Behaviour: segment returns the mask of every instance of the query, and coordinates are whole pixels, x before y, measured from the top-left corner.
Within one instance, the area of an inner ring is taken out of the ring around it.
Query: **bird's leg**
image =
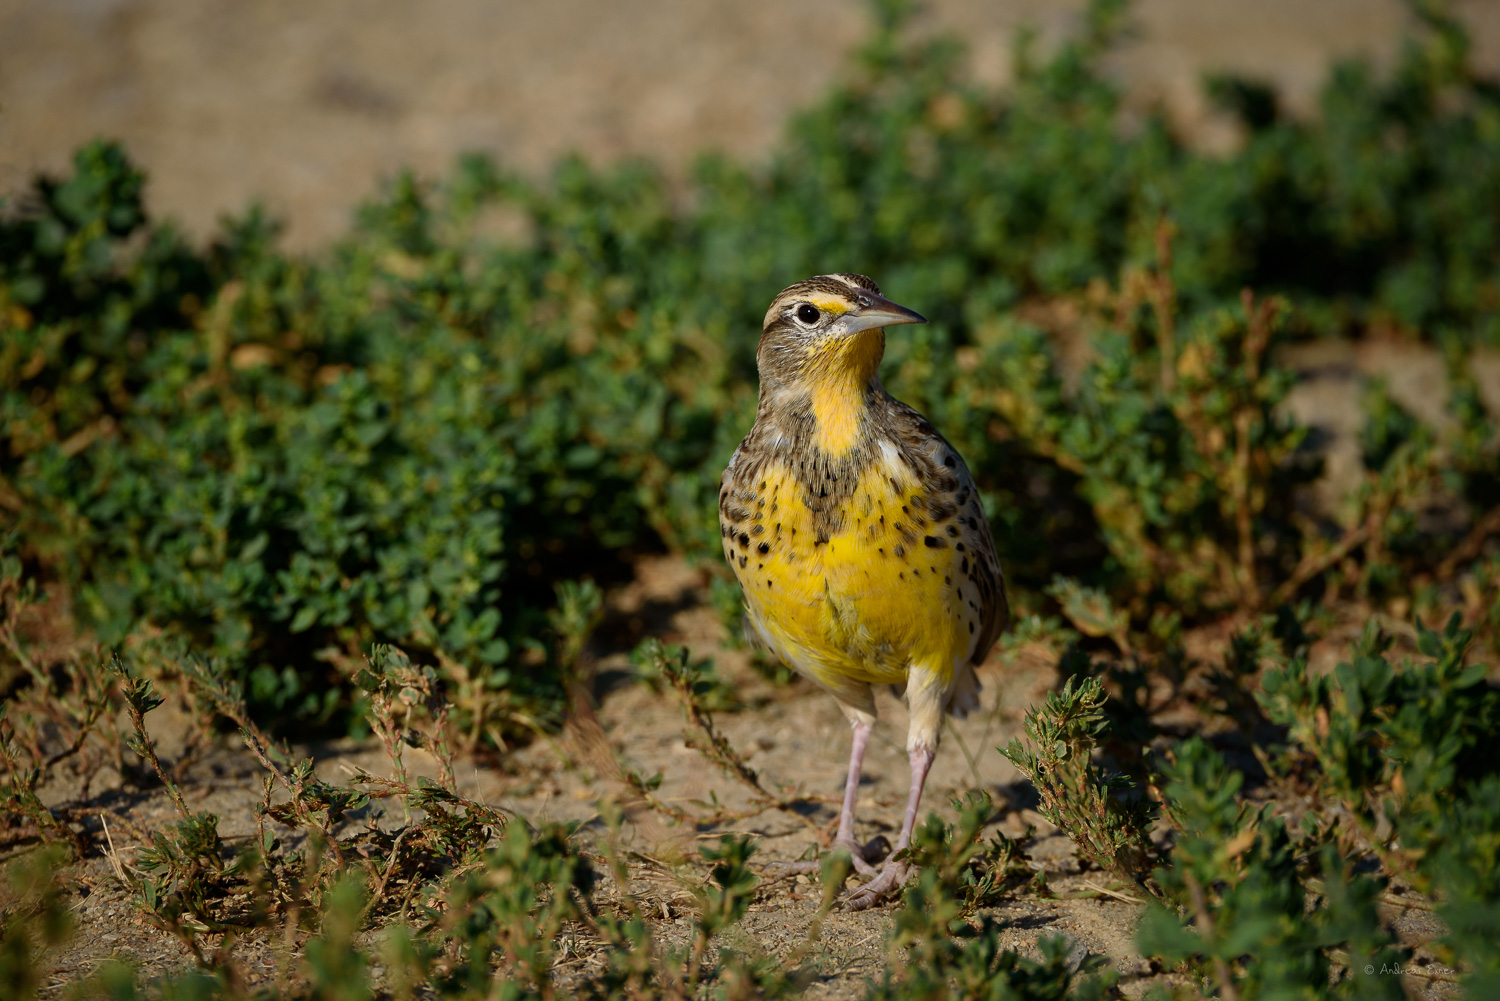
[[[872,730],[871,723],[857,718],[851,721],[852,733],[852,744],[843,802],[834,848],[849,850],[855,870],[865,876],[874,877],[877,872],[871,864],[871,856],[878,854],[880,837],[866,845],[860,845],[854,838],[854,812],[863,759]]]
[[[879,860],[890,847],[884,836],[876,836],[867,846],[853,840],[853,805],[859,794],[859,771],[864,763],[864,752],[870,744],[870,733],[874,728],[873,716],[867,717],[861,713],[849,713],[849,727],[853,732],[853,742],[849,749],[849,774],[844,781],[844,794],[843,809],[838,810],[838,832],[834,837],[834,851],[847,851],[856,873],[873,878],[878,872],[871,862]],[[787,875],[810,875],[823,868],[819,860],[807,861],[773,861],[765,867]]]
[[[863,760],[873,728],[871,721],[851,714],[850,720],[853,736],[850,759],[838,829],[833,845],[834,850],[846,850],[850,855],[855,870],[864,876],[874,878],[879,873],[871,863],[879,859],[889,846],[883,836],[878,836],[866,845],[860,845],[854,838],[854,811]],[[820,861],[772,862],[767,868],[774,867],[778,873],[793,874],[812,874],[820,872]]]
[[[910,749],[911,782],[906,813],[893,857],[888,859],[875,879],[851,892],[845,900],[845,905],[852,910],[861,910],[871,907],[902,886],[914,869],[907,860],[894,857],[910,846],[925,781],[935,756],[935,748],[920,744]]]
[[[942,724],[943,713],[952,693],[951,679],[940,672],[914,665],[908,676],[906,694],[910,717],[907,745],[911,768],[911,779],[907,807],[895,852],[884,864],[877,878],[852,892],[845,901],[847,907],[858,910],[868,908],[900,889],[914,868],[906,859],[895,857],[910,846],[925,782],[934,759]]]
[[[907,808],[896,848],[898,852],[909,847],[914,830],[920,802],[927,776],[935,757],[935,749],[927,746],[919,746],[910,751],[909,756],[911,771],[911,781]]]

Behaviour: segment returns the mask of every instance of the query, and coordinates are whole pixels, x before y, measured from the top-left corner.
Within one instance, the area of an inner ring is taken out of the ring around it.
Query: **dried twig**
[[[1260,591],[1255,564],[1252,499],[1250,493],[1252,456],[1251,439],[1255,424],[1260,417],[1259,406],[1252,396],[1234,413],[1235,443],[1235,464],[1231,481],[1235,507],[1239,585],[1244,600],[1253,607],[1260,603]],[[1257,306],[1252,289],[1242,288],[1241,301],[1246,319],[1246,336],[1244,346],[1245,376],[1253,394],[1254,388],[1259,380],[1263,356],[1269,345],[1272,319],[1276,306],[1275,299],[1264,299]]]
[[[760,807],[744,817],[774,809],[794,816],[817,835],[821,841],[826,838],[821,823],[795,808],[797,804],[807,802],[807,796],[786,797],[774,795],[764,788],[756,771],[748,765],[728,740],[717,729],[710,714],[703,707],[701,701],[693,690],[694,679],[686,670],[664,670],[681,701],[685,716],[697,732],[685,735],[685,742],[717,766],[726,775],[749,789],[753,800]]]
[[[1439,564],[1435,571],[1436,577],[1440,580],[1451,578],[1458,566],[1471,560],[1479,555],[1485,542],[1490,535],[1500,533],[1500,506],[1497,506],[1478,519],[1469,533]]]
[[[1353,550],[1370,538],[1376,523],[1373,513],[1360,524],[1348,530],[1333,546],[1318,553],[1308,553],[1299,563],[1291,575],[1274,592],[1269,602],[1270,606],[1277,606],[1291,599],[1300,587],[1346,557]]]
[[[1143,899],[1102,885],[1086,879],[1081,881],[1081,885],[1088,889],[1124,902],[1139,905],[1146,903]]]
[[[100,812],[100,821],[109,847],[104,853],[120,883],[126,888],[133,890],[136,885],[135,881],[127,876],[124,865],[119,858],[118,852],[113,842],[106,815]]]

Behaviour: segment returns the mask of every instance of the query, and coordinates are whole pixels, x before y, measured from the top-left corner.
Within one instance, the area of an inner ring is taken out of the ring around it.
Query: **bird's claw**
[[[877,878],[878,870],[873,863],[879,862],[889,854],[890,846],[888,840],[881,834],[862,846],[851,839],[847,841],[835,841],[834,850],[848,850],[853,865],[854,871],[868,878]]]
[[[842,903],[845,909],[853,911],[865,910],[877,905],[900,890],[914,871],[914,867],[904,860],[891,859],[886,862],[871,881],[850,891],[843,899]]]

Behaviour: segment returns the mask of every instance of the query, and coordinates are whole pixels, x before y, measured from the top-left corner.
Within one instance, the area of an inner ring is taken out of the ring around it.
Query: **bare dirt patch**
[[[717,943],[744,955],[794,959],[810,999],[855,999],[899,957],[890,951],[891,911],[834,912],[822,924],[816,943],[808,944],[821,893],[816,877],[786,875],[774,864],[809,856],[834,827],[847,749],[847,725],[831,700],[804,683],[774,684],[752,666],[748,652],[729,646],[716,616],[702,604],[704,573],[673,558],[643,560],[633,581],[608,596],[609,621],[628,626],[653,609],[671,609],[649,623],[666,641],[687,644],[694,658],[708,658],[741,707],[715,714],[715,724],[771,789],[794,787],[805,816],[771,809],[739,822],[697,829],[647,811],[635,813],[620,831],[621,847],[631,853],[631,891],[648,911],[654,936],[667,946],[688,941],[694,902],[686,887],[704,878],[694,848],[734,829],[754,836],[762,879],[749,914]],[[1040,881],[1018,887],[988,912],[1006,925],[1003,946],[1036,956],[1038,938],[1062,932],[1077,958],[1101,956],[1121,974],[1123,993],[1136,997],[1152,983],[1181,982],[1184,975],[1155,969],[1133,946],[1141,906],[1110,875],[1091,869],[1069,840],[1037,813],[1032,788],[995,749],[1019,734],[1022,715],[1056,683],[1056,657],[1034,647],[995,657],[985,670],[982,709],[950,727],[932,773],[925,806],[953,820],[949,801],[973,789],[988,791],[997,806],[992,826],[1021,842]],[[631,678],[624,649],[596,648],[597,715],[615,758],[606,766],[566,729],[503,755],[460,760],[456,771],[460,794],[538,824],[549,820],[577,823],[584,840],[601,835],[600,802],[630,797],[617,780],[618,765],[663,778],[656,795],[675,806],[702,811],[710,799],[731,810],[750,804],[746,789],[728,780],[686,742],[683,710],[673,695]],[[143,916],[137,898],[115,878],[114,862],[131,867],[153,834],[177,820],[171,800],[149,772],[128,761],[122,770],[107,767],[92,778],[87,814],[96,833],[107,822],[116,860],[94,852],[68,870],[77,935],[45,957],[45,996],[62,998],[111,959],[128,960],[144,981],[185,972],[194,964],[186,948]],[[263,773],[235,735],[195,745],[192,719],[170,705],[147,718],[166,767],[176,769],[188,808],[216,812],[225,841],[253,838]],[[869,750],[858,808],[861,838],[894,837],[906,794],[905,713],[898,699],[881,696],[881,723]],[[297,972],[303,935],[253,932],[233,945],[232,956],[251,985],[288,984]],[[390,761],[376,741],[339,740],[295,749],[316,759],[319,775],[346,784],[357,769],[392,776]],[[1389,907],[1384,917],[1408,942],[1426,941],[1442,932],[1428,911]],[[60,776],[47,790],[49,805],[79,806],[77,777]],[[555,973],[563,980],[601,961],[596,949],[564,957]],[[438,762],[415,749],[406,756],[410,775],[438,778]],[[1205,656],[1219,654],[1223,638],[1203,634],[1188,645]],[[1449,984],[1413,982],[1412,990],[1443,998]],[[400,825],[400,808],[386,804],[380,827]],[[7,848],[10,861],[35,849],[24,837]],[[1190,704],[1176,710],[1185,726],[1196,717]]]

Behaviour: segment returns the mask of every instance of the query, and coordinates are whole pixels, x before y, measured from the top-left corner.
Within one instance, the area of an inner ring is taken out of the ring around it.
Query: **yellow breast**
[[[807,501],[807,489],[785,461],[769,461],[753,483],[737,484],[729,511],[746,516],[741,519],[722,518],[725,551],[745,593],[750,620],[770,647],[793,667],[830,686],[844,680],[881,684],[902,682],[913,664],[947,678],[972,651],[982,618],[979,590],[970,575],[975,539],[954,504],[933,496],[887,448],[860,472],[833,531],[818,523]]]

